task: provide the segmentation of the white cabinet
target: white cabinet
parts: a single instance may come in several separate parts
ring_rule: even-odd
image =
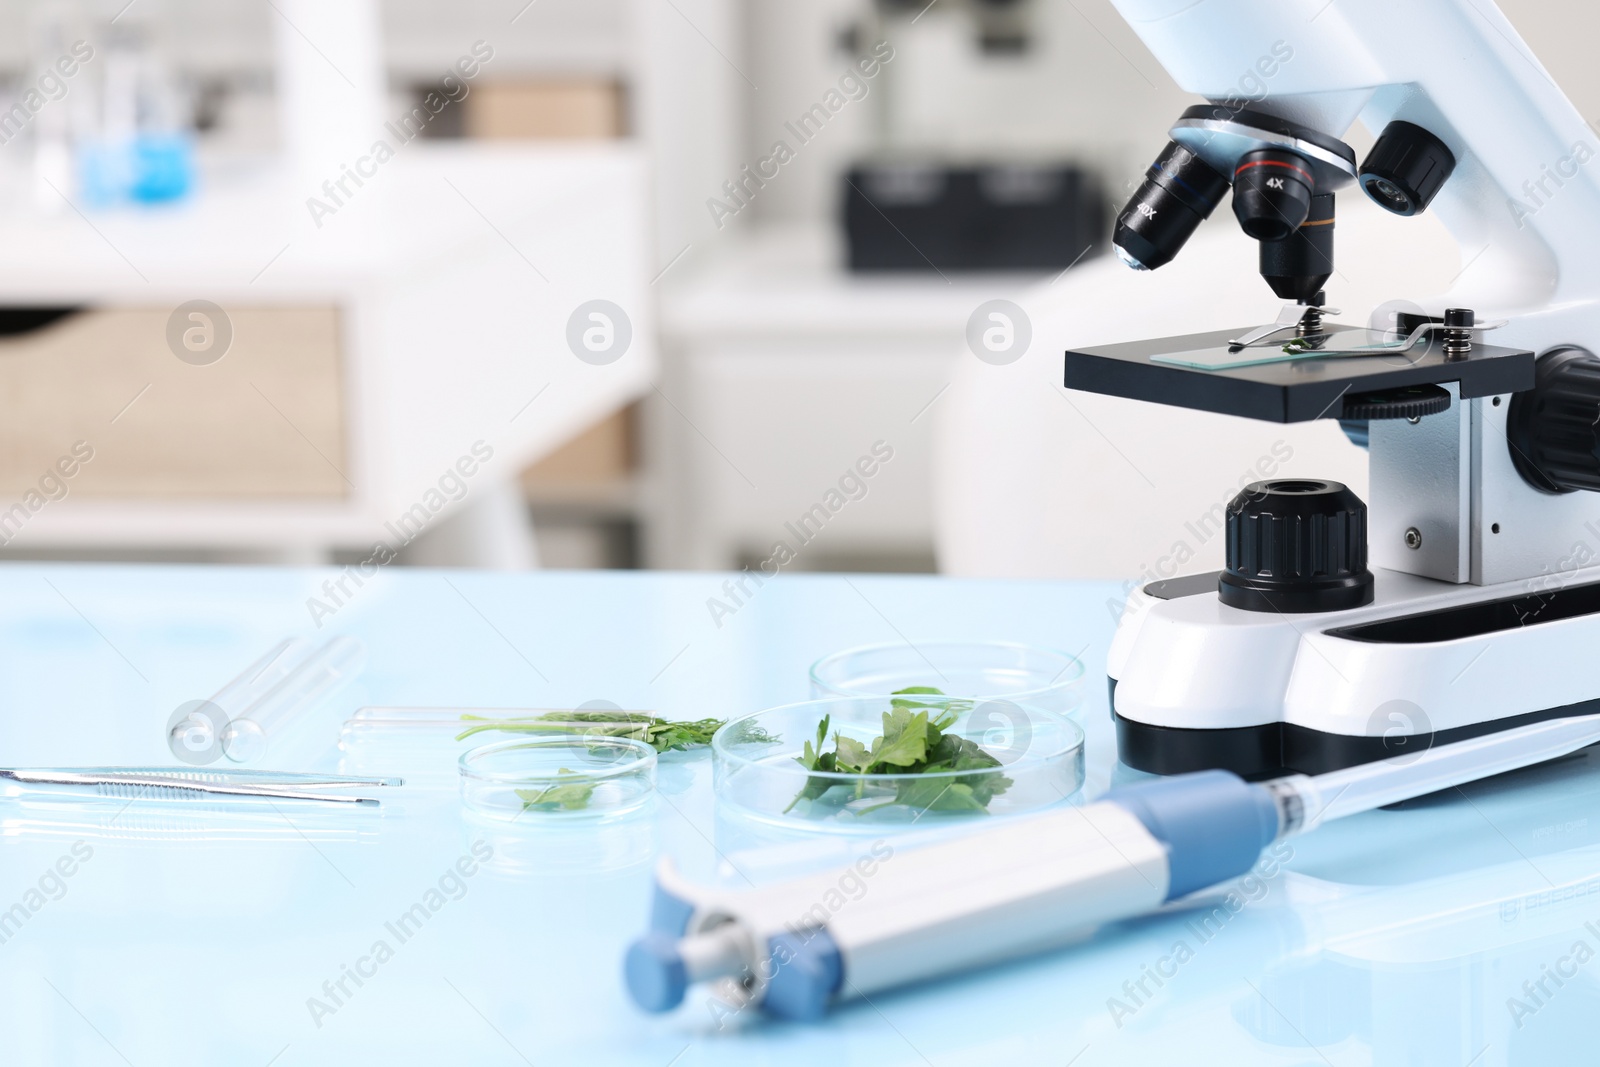
[[[768,559],[780,541],[795,553],[790,569],[927,569],[933,562],[933,435],[939,407],[956,359],[973,359],[964,342],[967,320],[979,305],[1035,281],[1016,277],[915,275],[852,278],[835,268],[836,252],[825,235],[803,230],[773,229],[742,238],[662,297],[663,369],[659,393],[649,398],[647,437],[648,562],[655,567],[722,568]]]

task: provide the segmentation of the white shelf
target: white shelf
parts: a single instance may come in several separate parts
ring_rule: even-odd
[[[732,567],[740,555],[768,553],[776,542],[797,540],[788,526],[814,506],[877,441],[887,442],[895,451],[863,496],[842,508],[796,566],[829,566],[836,560],[896,554],[923,559],[932,555],[933,428],[972,314],[983,303],[1038,287],[1040,274],[852,274],[844,269],[840,237],[820,228],[773,227],[729,235],[713,255],[675,267],[661,304],[662,336],[667,355],[662,386],[677,411],[655,402],[650,476],[650,558],[655,566]]]

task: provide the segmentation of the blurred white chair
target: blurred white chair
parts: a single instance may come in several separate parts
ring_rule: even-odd
[[[1225,202],[1172,263],[1152,273],[1135,273],[1109,255],[1083,265],[1018,301],[1032,320],[1032,342],[1023,358],[1006,366],[989,365],[964,352],[956,361],[953,384],[941,408],[936,457],[937,546],[941,571],[959,576],[1153,579],[1222,566],[1222,509],[1243,484],[1266,477],[1302,476],[1336,479],[1367,496],[1367,459],[1332,420],[1279,425],[1063,389],[1063,351],[1072,347],[1233,328],[1271,321],[1281,305],[1257,274],[1257,244],[1241,234]],[[1330,305],[1344,310],[1336,321],[1365,323],[1373,309],[1388,300],[1421,298],[1445,290],[1461,266],[1456,245],[1435,217],[1395,218],[1349,190],[1340,196],[1334,275],[1327,284]]]

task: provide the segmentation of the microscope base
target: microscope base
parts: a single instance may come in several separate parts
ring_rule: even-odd
[[[1208,769],[1225,769],[1255,781],[1296,773],[1313,775],[1433,747],[1550,719],[1600,713],[1600,698],[1575,704],[1426,734],[1408,735],[1403,739],[1336,734],[1285,722],[1257,726],[1210,729],[1151,725],[1126,719],[1113,712],[1120,761],[1131,768],[1153,774],[1170,775]]]
[[[1294,772],[1315,774],[1556,718],[1600,713],[1600,573],[1585,571],[1490,587],[1451,585],[1389,571],[1377,571],[1378,597],[1373,604],[1349,611],[1291,615],[1242,611],[1222,604],[1207,576],[1153,583],[1131,595],[1110,654],[1111,700],[1121,762],[1134,769],[1165,775],[1219,767],[1256,780]]]

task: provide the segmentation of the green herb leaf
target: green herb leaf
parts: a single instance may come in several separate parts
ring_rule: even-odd
[[[856,773],[865,773],[873,761],[868,746],[846,735],[835,733],[835,746],[836,766],[838,770]]]
[[[825,744],[831,720],[830,716],[825,716],[817,727],[815,748],[810,740],[804,743],[802,755],[794,758],[807,771],[833,772],[836,768],[837,753],[821,751]],[[830,779],[812,776],[808,778],[802,789],[784,810],[785,814],[803,800],[813,800],[822,796],[834,784]]]
[[[557,784],[543,789],[515,789],[516,795],[524,801],[523,811],[538,811],[579,810],[587,808],[595,788],[595,784],[583,782],[581,775],[566,768],[559,768]],[[564,776],[573,779],[570,783],[562,783]]]
[[[925,760],[928,740],[928,717],[926,711],[912,712],[902,707],[883,714],[883,735],[874,741],[871,751],[873,766],[888,765],[895,768],[907,768]]]
[[[863,814],[893,805],[901,805],[922,811],[966,811],[986,814],[987,798],[979,799],[971,786],[965,782],[935,778],[924,780],[909,780],[898,782],[894,800],[862,810]]]
[[[891,701],[891,707],[898,709],[939,709],[949,715],[949,722],[953,723],[959,714],[972,708],[974,703],[970,700],[946,698],[938,688],[923,686],[913,686],[894,691]],[[916,695],[931,695],[943,698],[936,701],[920,701],[909,698]]]
[[[822,749],[826,740],[831,717],[825,716],[817,727],[815,749],[810,741],[805,742],[802,756],[795,758],[808,770],[818,769],[818,763],[821,758]]]

